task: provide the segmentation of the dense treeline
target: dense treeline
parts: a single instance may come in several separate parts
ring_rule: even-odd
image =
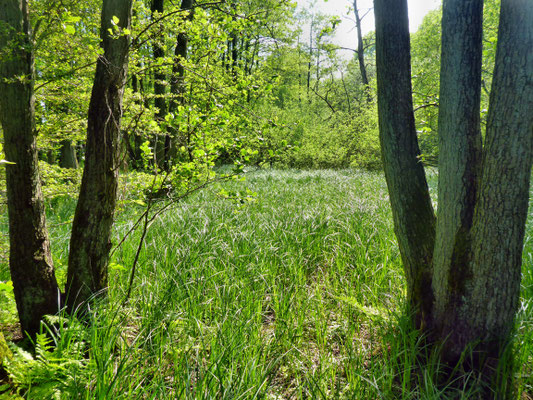
[[[214,152],[214,162],[225,163],[233,161],[243,142],[254,155],[252,161],[297,167],[345,167],[380,168],[375,97],[374,33],[362,38],[362,46],[349,61],[338,56],[338,47],[331,43],[338,19],[309,12],[299,13],[287,2],[227,4],[186,2],[176,5],[162,1],[149,3],[134,2],[131,33],[130,66],[124,100],[123,136],[124,166],[139,170],[166,166],[196,159],[195,154]],[[98,2],[53,3],[35,1],[30,11],[33,23],[38,25],[35,35],[36,85],[36,120],[38,132],[39,158],[51,165],[75,169],[84,158],[85,123],[96,56],[98,52]],[[435,166],[438,153],[437,133],[440,45],[440,11],[432,11],[413,37],[412,50],[414,107],[424,160]],[[499,1],[486,1],[484,22],[483,95],[482,119],[486,116],[495,50]],[[307,39],[296,27],[310,23],[310,35]],[[363,79],[360,67],[361,61],[365,66]],[[354,48],[358,40],[354,34]]]

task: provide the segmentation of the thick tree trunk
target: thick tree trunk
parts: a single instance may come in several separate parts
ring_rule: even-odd
[[[480,127],[480,106],[482,39],[482,22],[483,0],[445,0],[443,4],[441,72],[440,77],[439,137],[439,203],[437,219],[436,245],[434,253],[433,282],[433,290],[435,298],[434,313],[434,328],[436,337],[444,339],[453,334],[461,326],[463,317],[459,313],[466,291],[473,276],[469,263],[470,247],[470,231],[472,226],[481,161],[482,141]]]
[[[60,165],[62,168],[77,169],[78,167],[78,163],[76,155],[76,150],[71,140],[65,140],[61,142],[60,155]]]
[[[462,319],[449,339],[448,350],[456,355],[470,342],[480,341],[477,349],[487,356],[497,358],[509,336],[518,304],[520,288],[523,241],[528,206],[529,188],[533,154],[533,47],[533,9],[529,0],[502,0],[497,50],[490,102],[485,147],[483,155],[481,179],[472,228],[471,278],[467,282],[465,296],[457,313]]]
[[[415,325],[421,327],[427,323],[432,304],[431,281],[432,271],[431,267],[435,236],[435,219],[424,171],[422,164],[419,160],[420,153],[416,135],[412,103],[410,63],[410,43],[407,12],[407,0],[375,0],[377,81],[378,85],[378,107],[380,138],[384,168],[390,197],[396,234],[408,284],[408,300],[415,312]]]
[[[116,201],[121,150],[120,141],[120,122],[122,110],[122,98],[126,80],[129,45],[128,37],[123,35],[118,38],[111,38],[107,30],[111,28],[112,17],[118,17],[120,28],[130,28],[131,18],[132,0],[104,0],[102,9],[101,34],[104,53],[98,60],[89,108],[87,142],[85,166],[79,197],[74,219],[70,247],[69,264],[67,280],[68,304],[73,308],[88,300],[94,295],[106,289],[108,280],[107,268],[111,246],[111,232]]]
[[[4,51],[0,60],[0,116],[4,137],[4,147],[7,160],[15,163],[6,166],[6,174],[10,243],[10,268],[16,302],[22,330],[32,336],[39,331],[40,321],[43,315],[56,313],[59,308],[58,302],[59,294],[50,252],[50,246],[45,221],[45,214],[38,169],[38,158],[34,125],[34,66],[28,9],[28,2],[24,0],[8,0],[0,2],[0,48]]]

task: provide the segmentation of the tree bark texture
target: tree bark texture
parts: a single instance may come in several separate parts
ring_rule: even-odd
[[[377,81],[378,85],[378,107],[380,138],[384,168],[392,209],[395,230],[406,275],[408,290],[408,301],[416,312],[415,323],[418,327],[424,326],[431,310],[432,298],[431,285],[432,267],[432,258],[435,236],[435,219],[424,171],[423,166],[419,159],[420,152],[416,135],[411,92],[410,43],[407,12],[407,0],[375,0]]]
[[[468,342],[481,341],[477,348],[490,357],[498,357],[511,331],[519,300],[523,243],[529,196],[529,188],[533,154],[533,11],[530,0],[502,0],[496,59],[491,93],[485,145],[483,156],[481,177],[472,229],[471,279],[467,282],[465,296],[457,312],[462,323],[454,332],[449,349],[457,354]]]
[[[509,337],[519,300],[523,241],[528,207],[530,178],[533,159],[533,10],[529,0],[502,0],[498,40],[485,143],[482,151],[479,129],[479,113],[482,4],[480,0],[445,0],[443,12],[443,34],[440,109],[439,210],[433,269],[432,291],[434,296],[434,309],[421,303],[422,312],[431,311],[433,326],[426,327],[443,345],[442,355],[446,361],[456,363],[468,346],[473,345],[473,363],[466,367],[477,369],[488,379],[495,373],[489,370],[495,365]],[[416,142],[407,115],[411,112],[409,78],[399,73],[408,69],[408,35],[404,12],[405,1],[375,0],[378,89],[378,105],[383,156],[396,231],[406,271],[409,291],[413,291],[413,271],[408,254],[413,249],[429,249],[430,231],[425,238],[409,227],[433,226],[433,216],[405,212],[416,200],[407,201],[421,185],[412,188],[408,183],[420,182],[419,176],[410,166],[417,153],[412,150]],[[411,135],[410,147],[402,144],[399,127],[409,127]],[[426,190],[413,196],[419,203]]]
[[[10,244],[10,257],[9,262],[15,297],[22,331],[32,335],[39,332],[40,322],[43,315],[57,313],[59,306],[59,292],[54,272],[45,220],[45,213],[38,168],[38,154],[36,144],[34,105],[34,62],[27,0],[7,0],[0,3],[0,48],[2,52],[0,59],[0,116],[4,137],[4,147],[7,160],[15,164],[6,165],[6,175]]]
[[[476,193],[481,162],[482,140],[480,126],[480,112],[483,0],[445,0],[443,4],[441,69],[440,78],[439,137],[439,203],[437,217],[436,242],[433,261],[434,322],[437,337],[444,339],[455,333],[464,322],[457,313],[462,303],[469,282],[473,277],[469,263],[470,247],[470,236],[476,200]]]
[[[120,122],[122,110],[122,98],[126,81],[129,45],[129,38],[123,34],[116,38],[107,33],[114,15],[119,18],[120,29],[130,28],[132,4],[132,0],[104,0],[103,4],[101,24],[101,34],[104,53],[98,60],[89,108],[88,119],[86,158],[79,198],[74,218],[71,238],[67,282],[67,303],[73,308],[90,299],[93,295],[105,290],[108,283],[107,269],[111,244],[111,232],[116,201],[121,152],[120,139]]]

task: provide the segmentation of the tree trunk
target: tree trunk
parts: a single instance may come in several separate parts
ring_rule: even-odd
[[[73,145],[71,140],[64,140],[61,142],[60,155],[60,165],[62,168],[77,169],[78,167],[78,163],[76,155],[76,150],[74,145]]]
[[[143,168],[143,161],[141,151],[142,139],[141,134],[137,133],[137,129],[134,129],[134,132],[129,132],[126,138],[124,139],[126,144],[126,149],[128,153],[130,164],[134,169],[138,170]],[[132,91],[136,96],[134,100],[136,104],[142,108],[143,106],[146,107],[138,96],[143,96],[144,94],[142,88],[142,78],[140,78],[135,74],[131,78],[132,86]]]
[[[187,60],[188,54],[188,36],[186,32],[180,32],[178,35],[175,50],[175,55],[172,73],[171,90],[172,95],[169,107],[169,112],[174,113],[177,111],[179,105],[184,105],[186,88],[185,81],[185,69],[183,63]],[[177,155],[177,148],[179,144],[184,139],[179,137],[179,128],[171,128],[168,146],[168,158],[170,162],[173,162]],[[189,10],[187,17],[188,22],[193,20],[194,15],[193,0],[182,0],[181,6],[181,10]],[[188,142],[183,144],[189,146]]]
[[[2,56],[0,64],[0,116],[4,137],[4,147],[7,160],[15,163],[6,166],[6,174],[10,243],[10,268],[16,302],[22,330],[32,336],[39,332],[41,318],[46,314],[56,314],[59,308],[59,292],[54,272],[45,220],[44,204],[38,170],[38,154],[36,144],[34,105],[34,65],[28,8],[28,2],[24,0],[7,0],[0,3],[0,22],[5,29],[0,29],[0,49],[7,50]]]
[[[313,27],[314,21],[312,18],[311,22],[309,38],[309,58],[307,72],[307,93],[308,101],[311,102],[309,94],[310,90],[311,74],[311,70],[313,54]]]
[[[441,91],[439,123],[441,134],[438,231],[435,248],[433,289],[435,297],[432,334],[443,343],[442,358],[449,363],[459,361],[469,346],[473,346],[461,369],[474,369],[488,382],[497,373],[496,364],[508,341],[519,300],[523,243],[529,196],[529,188],[533,156],[533,47],[533,8],[528,0],[502,0],[495,68],[491,93],[485,145],[479,169],[481,142],[479,127],[479,116],[481,37],[481,0],[448,0],[444,2]],[[406,69],[399,64],[400,52],[404,56],[410,52],[402,43],[408,40],[407,29],[403,15],[390,1],[375,0],[379,119],[384,161],[396,230],[404,263],[409,266],[404,247],[415,239],[414,248],[428,248],[428,239],[408,229],[417,222],[426,227],[434,225],[432,216],[417,214],[415,221],[397,216],[406,214],[398,197],[417,203],[425,192],[414,195],[415,191],[408,183],[418,179],[406,164],[414,158],[407,148],[397,145],[399,128],[391,140],[390,133],[399,117],[407,112],[404,106],[410,98],[405,77],[388,75],[383,71]],[[508,398],[508,393],[484,393],[483,398]],[[403,184],[391,185],[391,176],[405,176]],[[407,268],[406,274],[411,291],[412,271]],[[401,46],[402,52],[390,51]],[[495,380],[509,379],[506,375]]]
[[[86,157],[80,193],[73,223],[67,280],[68,304],[73,308],[88,300],[94,295],[106,289],[108,280],[107,268],[111,246],[111,232],[116,201],[121,150],[120,141],[120,122],[122,110],[122,99],[126,80],[129,44],[129,38],[123,35],[118,38],[111,38],[107,29],[112,29],[111,22],[114,16],[118,17],[120,29],[130,28],[132,0],[104,0],[103,4],[101,24],[101,34],[104,53],[98,60],[89,108]]]
[[[173,77],[171,85],[172,100],[169,108],[171,112],[175,112],[178,106],[184,104],[185,100],[184,96],[186,88],[185,87],[185,69],[183,63],[187,59],[188,47],[188,35],[184,32],[180,32],[178,35],[175,50],[175,56],[173,68]],[[188,21],[192,21],[194,15],[192,7],[193,5],[193,0],[182,0],[181,10],[189,10],[187,18]]]
[[[433,291],[435,296],[434,313],[434,328],[436,337],[444,339],[455,333],[463,322],[459,311],[472,277],[472,272],[469,264],[470,244],[470,236],[475,206],[481,160],[482,142],[480,127],[480,107],[482,40],[482,22],[483,0],[446,0],[443,4],[442,33],[442,46],[440,86],[439,129],[439,203],[437,219],[436,245],[434,253]]]
[[[356,24],[357,36],[358,41],[357,52],[358,61],[361,75],[362,81],[367,98],[370,103],[372,99],[369,89],[369,83],[365,64],[364,57],[364,47],[362,34],[361,27],[361,21],[357,5],[357,0],[353,0],[354,12]]]
[[[239,53],[238,46],[238,37],[236,32],[235,31],[230,34],[230,36],[232,45],[231,58],[231,71],[234,78],[234,82],[236,79]],[[233,21],[235,21],[237,17],[233,17]]]
[[[166,96],[166,74],[159,69],[161,68],[156,68],[154,74],[154,105],[157,109],[155,114],[156,120],[160,123],[163,121],[167,113]],[[156,165],[161,168],[164,166],[166,157],[166,139],[165,134],[159,134],[154,140],[154,152]],[[153,47],[153,53],[154,61],[165,57],[165,52],[162,46],[156,41],[160,40],[164,40],[164,35],[162,31],[160,34],[155,40]],[[152,20],[155,13],[163,14],[164,8],[164,0],[152,0],[151,8],[152,16]]]
[[[419,159],[420,152],[416,136],[411,91],[410,52],[410,43],[407,13],[407,0],[375,0],[377,81],[378,85],[378,107],[380,138],[384,168],[391,202],[395,230],[406,275],[408,290],[408,300],[415,312],[415,324],[419,327],[425,326],[431,310],[432,299],[431,286],[431,269],[435,235],[435,219],[423,167]]]
[[[523,241],[528,205],[533,148],[533,42],[533,9],[529,0],[502,0],[497,50],[490,102],[485,147],[483,155],[481,178],[472,229],[471,279],[467,280],[465,296],[457,313],[463,318],[449,339],[447,349],[457,355],[469,343],[480,340],[477,350],[486,356],[497,358],[508,339],[518,305],[520,288]]]

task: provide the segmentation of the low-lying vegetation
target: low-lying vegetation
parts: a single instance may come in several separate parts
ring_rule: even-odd
[[[385,182],[382,174],[344,170],[337,171],[261,170],[248,174],[246,181],[227,181],[193,194],[160,216],[148,230],[140,256],[130,298],[124,303],[140,234],[138,230],[113,252],[108,299],[96,298],[84,323],[62,313],[48,319],[36,341],[36,350],[32,354],[13,344],[16,316],[6,263],[2,264],[0,293],[1,327],[10,347],[0,346],[5,373],[0,398],[23,398],[148,399],[180,398],[267,399],[339,398],[354,399],[415,399],[476,398],[472,388],[477,376],[456,373],[446,382],[440,362],[426,348],[418,334],[409,329],[409,318],[404,306],[405,283],[393,229]],[[514,340],[515,362],[501,365],[516,377],[514,399],[526,398],[533,393],[533,231],[530,217],[525,241],[522,296]],[[71,219],[76,201],[66,197],[49,200],[48,216],[59,283],[64,284]],[[115,228],[115,245],[143,211],[143,205],[129,200],[120,210]],[[225,193],[254,193],[253,197],[231,201]],[[430,180],[434,195],[436,178]],[[7,229],[4,215],[1,229]]]

